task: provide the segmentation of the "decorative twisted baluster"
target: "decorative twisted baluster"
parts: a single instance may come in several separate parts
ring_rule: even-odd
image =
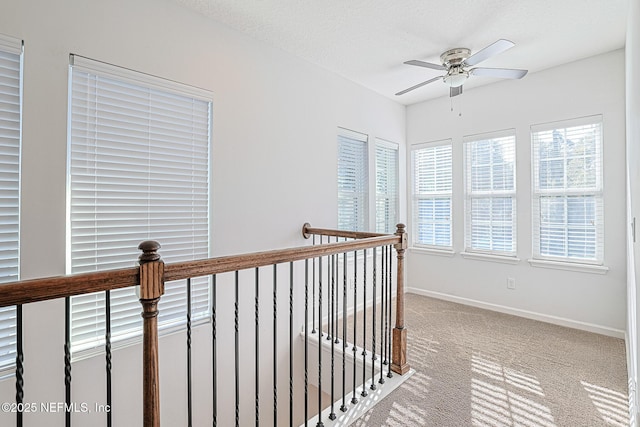
[[[278,401],[277,390],[277,323],[277,266],[275,263],[273,266],[273,414],[274,418],[273,425],[278,426],[278,410],[277,406]]]
[[[192,292],[192,287],[191,278],[188,278],[186,283],[187,291],[187,333],[187,407],[188,427],[192,427],[193,416],[192,405],[192,352],[191,354],[192,346],[192,300],[191,296]]]
[[[212,423],[213,427],[217,427],[217,331],[216,318],[217,296],[217,282],[216,275],[212,275],[212,310],[211,314],[212,334],[212,388],[213,408]]]
[[[371,355],[372,353],[371,361],[372,359],[371,368],[371,376],[372,376],[370,388],[372,390],[376,390],[375,379],[375,364],[376,356],[375,352],[376,344],[376,303],[377,281],[377,248],[373,247],[373,269],[372,273],[373,277],[373,286],[372,290],[373,294],[372,309],[372,348]],[[366,311],[366,305],[365,308]]]
[[[347,326],[347,261],[347,255],[345,251],[343,254],[343,284],[342,325],[342,404],[340,409],[343,413],[347,411],[346,400],[346,358]]]
[[[239,368],[240,370],[239,361],[239,273],[236,269],[235,274],[234,292],[235,297],[234,304],[234,327],[235,331],[234,340],[234,351],[235,359],[234,361],[235,377],[235,426],[239,427],[239,399],[240,401],[239,391],[240,387],[239,382]]]
[[[305,308],[304,337],[304,405],[304,426],[308,427],[308,319],[309,313],[308,308],[309,286],[309,272],[308,259],[305,259]]]
[[[107,427],[111,427],[112,423],[112,354],[111,331],[111,305],[110,292],[108,289],[105,293],[105,351],[106,373],[106,395],[108,411],[106,411],[107,419]]]
[[[335,335],[333,324],[335,323],[334,313],[335,301],[335,255],[332,255],[330,260],[331,282],[331,307],[329,319],[330,320],[329,327],[329,332],[328,336],[331,344],[331,371],[330,380],[331,386],[330,397],[331,401],[329,419],[334,421],[337,417],[334,410],[335,373],[335,345],[331,335]]]
[[[354,266],[354,271],[353,294],[353,305],[354,309],[353,322],[353,343],[352,350],[353,354],[352,387],[352,393],[353,391],[351,402],[353,404],[357,404],[358,400],[356,397],[356,388],[357,354],[357,286],[357,269],[357,251],[353,252]]]
[[[319,291],[318,312],[318,327],[320,332],[319,336],[318,357],[318,408],[318,421],[315,427],[324,427],[321,416],[322,400],[322,344],[320,340],[322,337],[322,302],[323,296],[322,273],[322,257],[319,257],[318,264],[318,287]]]
[[[23,334],[22,307],[22,305],[16,305],[16,370],[15,374],[16,382],[16,403],[19,409],[22,406],[24,395],[24,380],[23,376],[24,372]],[[23,411],[16,411],[16,421],[17,427],[23,427]]]
[[[386,287],[387,283],[386,279],[387,261],[387,257],[386,246],[382,246],[382,257],[381,288],[380,327],[380,376],[378,382],[383,385],[385,381],[383,375],[383,364],[386,364],[386,356],[385,351],[386,347],[384,330],[384,326],[386,322]]]
[[[388,271],[389,281],[387,298],[388,302],[388,315],[389,329],[387,333],[387,342],[388,364],[387,366],[388,370],[387,374],[387,378],[392,378],[393,374],[391,369],[392,361],[392,341],[391,337],[392,329],[391,325],[392,313],[392,307],[393,309],[392,300],[393,277],[392,273],[393,269],[393,252],[391,247],[389,247],[389,273]]]
[[[363,289],[363,339],[362,362],[363,360],[362,376],[363,386],[361,394],[362,397],[366,397],[368,393],[366,389],[366,358],[367,354],[366,347],[366,323],[367,318],[366,313],[366,305],[367,271],[367,249],[363,250],[364,254],[363,280],[364,284]]]
[[[65,332],[64,355],[65,402],[68,406],[66,407],[70,407],[71,403],[71,349],[70,337],[71,323],[71,306],[70,297],[65,297]],[[65,411],[65,427],[71,427],[71,411]]]
[[[255,354],[255,410],[254,408],[255,416],[255,426],[259,427],[259,358],[259,317],[259,268],[256,267],[255,269],[254,314]]]
[[[293,266],[293,262],[290,262],[290,275],[289,298],[289,421],[290,427],[293,427],[293,280],[294,282],[293,275],[294,271]]]

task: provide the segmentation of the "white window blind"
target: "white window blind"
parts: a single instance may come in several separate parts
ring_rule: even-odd
[[[19,280],[19,260],[20,174],[22,82],[22,41],[0,35],[0,192],[1,196],[0,213],[0,284]],[[16,358],[16,307],[0,307],[0,371],[14,366]]]
[[[338,128],[338,159],[337,170],[338,192],[338,228],[342,230],[357,231],[368,231],[368,173],[367,150],[367,135],[345,129]]]
[[[79,273],[135,266],[139,252],[136,247],[143,240],[157,240],[162,246],[160,252],[165,262],[177,262],[209,257],[209,150],[211,126],[211,96],[207,92],[73,55],[70,70],[69,116],[68,211],[68,273]],[[99,293],[72,297],[72,352],[76,352],[96,347],[104,342],[105,294]],[[139,336],[141,331],[141,308],[133,288],[111,291],[112,339],[114,343]],[[168,284],[159,306],[160,328],[186,323],[186,287],[184,282]],[[204,318],[209,312],[209,284],[207,278],[192,280],[192,319]]]
[[[394,233],[398,222],[399,186],[398,179],[398,145],[380,139],[376,139],[376,231],[382,233]]]
[[[465,251],[489,253],[499,255],[516,256],[516,218],[515,131],[509,130],[495,133],[464,137],[465,170]]]
[[[578,119],[532,126],[533,187],[532,213],[533,233],[533,254],[535,258],[574,262],[602,264],[604,256],[604,213],[602,171],[602,116],[592,116]]]
[[[412,182],[413,225],[413,242],[415,246],[446,248],[452,248],[452,145],[451,140],[437,142],[415,146],[412,150]]]

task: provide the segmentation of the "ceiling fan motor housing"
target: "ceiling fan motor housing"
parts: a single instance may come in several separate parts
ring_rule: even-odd
[[[465,48],[454,48],[456,49],[451,49],[443,53],[440,58],[447,71],[446,75],[443,78],[444,82],[451,87],[458,87],[463,85],[469,75],[468,71],[464,69],[464,62],[471,54],[470,50]]]
[[[466,48],[455,48],[445,51],[440,57],[442,64],[447,68],[455,66],[459,66],[471,55],[471,51]]]

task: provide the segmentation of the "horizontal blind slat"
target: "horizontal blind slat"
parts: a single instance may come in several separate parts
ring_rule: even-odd
[[[150,239],[159,241],[163,246],[161,252],[164,262],[175,262],[209,257],[208,197],[209,193],[209,146],[211,102],[182,93],[171,85],[171,91],[166,93],[157,79],[131,72],[121,73],[103,64],[92,70],[90,60],[82,59],[82,67],[71,66],[71,83],[70,190],[70,273],[97,271],[130,266],[138,257],[137,246],[140,241]],[[72,352],[78,352],[104,343],[104,293],[72,297]],[[111,292],[112,338],[114,342],[129,339],[141,333],[140,303],[131,288]],[[184,283],[168,284],[160,304],[160,326],[180,323],[186,309],[186,289]],[[194,316],[207,315],[209,308],[209,282],[206,278],[193,281],[193,296]]]

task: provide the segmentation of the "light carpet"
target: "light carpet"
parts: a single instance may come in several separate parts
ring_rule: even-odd
[[[408,330],[408,360],[416,374],[353,424],[354,426],[451,427],[477,426],[568,427],[628,426],[627,376],[624,340],[412,294],[406,294],[406,323]]]

